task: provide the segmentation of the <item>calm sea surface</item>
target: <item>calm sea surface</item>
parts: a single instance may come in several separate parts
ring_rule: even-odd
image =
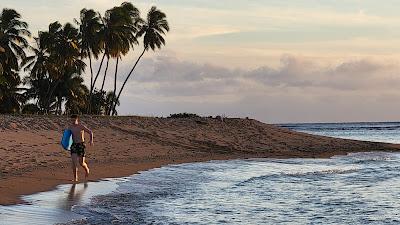
[[[280,124],[279,126],[285,127],[297,131],[326,136],[369,141],[373,141],[393,143],[400,143],[400,122],[365,122],[363,123],[320,123],[298,124]]]
[[[334,157],[329,159],[264,159],[217,161],[172,165],[143,172],[126,178],[112,179],[73,186],[69,185],[61,185],[56,190],[24,197],[31,204],[0,207],[0,224],[57,224],[187,224],[345,224],[400,224],[400,154],[373,152],[366,152]],[[282,126],[308,133],[347,138],[400,143],[400,123],[353,123],[351,124],[287,124]]]

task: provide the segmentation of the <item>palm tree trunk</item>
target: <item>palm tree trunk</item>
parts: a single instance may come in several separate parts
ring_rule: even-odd
[[[91,75],[90,84],[90,92],[88,93],[92,93],[93,77],[92,61],[90,51],[89,54],[89,59],[90,71]],[[86,107],[88,107],[87,112],[91,112],[91,103],[90,105],[91,100],[89,95],[89,99],[86,100],[90,101],[88,102],[88,106]]]
[[[58,114],[61,115],[62,115],[62,108],[61,110],[62,106],[62,97],[59,96],[58,101]]]
[[[113,114],[114,116],[116,112],[116,107],[117,103],[119,100],[121,94],[126,84],[133,72],[138,63],[144,54],[147,49],[146,47],[138,58],[134,65],[130,71],[123,84],[117,96],[116,100],[115,100],[112,108]]]
[[[89,52],[89,61],[91,76],[90,85],[92,86],[90,86],[92,89],[93,79],[93,73],[92,62],[91,55]]]
[[[59,99],[60,99],[58,95],[57,97],[56,104],[55,114],[58,115],[59,115],[59,101],[60,103]]]
[[[104,89],[104,87],[107,74],[109,63],[109,56],[107,56],[107,61],[105,71],[104,73],[102,85],[100,91],[101,93]]]
[[[91,110],[91,103],[93,92],[93,90],[94,88],[99,75],[103,64],[104,59],[106,55],[105,53],[104,53],[99,67],[96,75],[92,84],[91,84],[89,96],[89,108],[88,110]],[[92,114],[90,113],[92,112],[88,111],[88,114]]]
[[[47,99],[46,107],[47,109],[46,108],[46,113],[49,113],[50,107],[50,101],[53,96],[54,92],[58,85],[61,81],[59,80],[57,80],[55,84],[50,91],[50,92]]]
[[[93,83],[91,87],[93,93],[93,90],[97,81],[98,78],[103,64],[106,54],[107,53],[104,53],[99,67],[96,75],[94,79]]]
[[[113,105],[115,100],[116,100],[116,92],[117,86],[116,88],[117,79],[118,67],[119,61],[119,57],[117,57],[116,65],[115,69],[114,82],[114,88],[113,93],[112,104],[110,105]],[[114,114],[114,108],[111,108],[109,114],[110,116],[112,112],[113,116]]]
[[[48,108],[49,110],[48,103],[50,100],[46,98],[49,96],[52,89],[51,86],[52,88],[52,83],[49,79],[49,84],[47,88],[46,95],[44,97],[43,102],[44,114],[47,115],[48,113]]]

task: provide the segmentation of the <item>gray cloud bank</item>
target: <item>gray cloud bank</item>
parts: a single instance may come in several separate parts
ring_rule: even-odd
[[[235,64],[231,69],[208,64],[200,64],[180,60],[173,56],[166,55],[143,59],[129,83],[123,98],[120,110],[122,114],[167,115],[171,113],[186,111],[205,115],[216,114],[225,114],[231,116],[249,116],[267,122],[317,122],[340,121],[379,121],[396,120],[400,118],[399,108],[396,103],[400,96],[397,90],[400,86],[399,67],[396,62],[389,62],[373,59],[355,59],[322,65],[302,57],[288,55],[282,56],[280,66],[276,68],[265,66],[252,70],[235,69]],[[128,71],[129,66],[125,65],[121,69],[121,75]]]

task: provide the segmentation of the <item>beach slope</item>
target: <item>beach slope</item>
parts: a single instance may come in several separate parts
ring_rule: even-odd
[[[225,159],[268,157],[282,158],[303,157],[311,158],[320,157],[328,157],[351,152],[374,151],[398,151],[398,146],[390,144],[339,139],[306,134],[292,131],[250,119],[224,119],[224,121],[212,118],[160,118],[131,116],[133,117],[82,117],[81,122],[94,130],[95,145],[87,148],[87,159],[92,172],[89,179],[94,180],[103,178],[127,176],[142,170],[158,167],[166,164]],[[52,189],[59,184],[70,183],[71,175],[69,152],[63,150],[59,144],[63,129],[67,127],[69,121],[68,117],[56,116],[22,116],[0,115],[0,205],[21,203],[19,196]],[[81,177],[83,177],[83,171],[79,170]]]

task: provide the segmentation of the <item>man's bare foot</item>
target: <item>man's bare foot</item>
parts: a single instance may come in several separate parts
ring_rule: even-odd
[[[90,172],[88,168],[85,172],[85,179],[87,180],[89,176]]]
[[[75,183],[76,183],[80,180],[76,179],[72,179],[71,181]]]

